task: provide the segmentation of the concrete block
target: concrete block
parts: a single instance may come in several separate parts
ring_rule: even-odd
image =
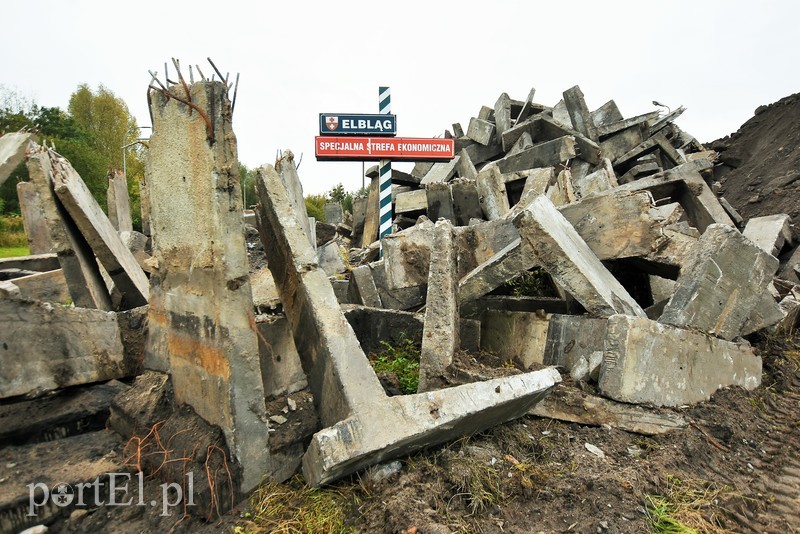
[[[482,218],[482,211],[480,201],[480,197],[475,180],[457,179],[452,182],[452,188],[453,206],[455,218],[455,225],[460,226],[468,226],[470,219]]]
[[[264,393],[267,399],[271,399],[297,392],[306,388],[308,384],[302,368],[300,357],[296,348],[289,323],[284,314],[277,315],[257,315],[255,321],[258,332],[258,347],[261,373],[264,386]]]
[[[575,138],[577,155],[580,159],[593,165],[600,165],[602,161],[602,157],[600,147],[596,142],[574,129],[561,125],[546,115],[542,115],[533,120],[538,123],[538,128],[534,129],[532,135],[534,142],[538,142],[557,139],[564,136],[571,136]]]
[[[720,204],[723,208],[727,214],[733,221],[736,227],[740,228],[744,228],[744,220],[737,210],[721,195],[718,199]]]
[[[769,293],[766,292],[761,295],[759,303],[754,307],[742,327],[741,332],[741,336],[747,336],[760,330],[768,328],[781,322],[785,317],[784,311],[780,303]]]
[[[606,316],[616,313],[626,313],[642,317],[646,314],[615,278],[606,269],[573,227],[546,197],[540,196],[532,202],[513,220],[520,233],[520,237],[529,244],[535,252],[539,264],[552,276],[554,280],[582,304],[589,313]]]
[[[111,297],[100,272],[98,264],[88,243],[73,224],[66,224],[70,219],[69,215],[54,193],[53,186],[54,165],[58,164],[58,157],[51,158],[55,153],[37,146],[32,151],[27,160],[29,174],[41,201],[45,219],[52,243],[53,252],[55,252],[66,279],[72,300],[77,307],[112,310]]]
[[[508,94],[502,93],[499,97],[494,106],[494,120],[496,127],[496,137],[499,143],[502,135],[502,134],[512,126],[512,114],[511,110],[512,106],[512,102]]]
[[[34,255],[21,256],[6,258],[0,258],[0,271],[8,269],[18,269],[31,271],[44,272],[57,269],[60,267],[57,255],[54,253]]]
[[[127,180],[120,170],[112,169],[107,176],[108,184],[107,196],[108,210],[108,218],[114,228],[120,232],[133,230]]]
[[[536,265],[536,256],[531,248],[523,245],[521,240],[517,239],[506,247],[465,275],[459,282],[459,297],[462,303],[466,303],[476,299],[490,292],[516,277],[521,273],[530,269]]]
[[[383,253],[386,276],[387,287],[391,289],[397,289],[427,284],[434,223],[427,220],[403,231],[388,235],[383,241]]]
[[[427,209],[427,215],[431,220],[436,221],[443,218],[452,223],[455,223],[454,201],[450,184],[434,182],[426,185]]]
[[[534,98],[536,90],[535,88],[531,88],[526,99],[523,104],[523,105],[515,119],[517,123],[526,119],[535,113],[539,112],[537,108],[538,105],[533,103]]]
[[[687,427],[689,423],[680,415],[669,412],[659,413],[653,409],[616,402],[572,388],[561,387],[557,389],[550,395],[531,409],[530,414],[537,416],[585,425],[600,426],[608,426],[626,431],[649,436],[663,434],[670,431]]]
[[[553,107],[552,114],[553,120],[557,122],[557,123],[566,127],[571,127],[572,125],[571,119],[567,109],[565,101],[564,102],[563,98]]]
[[[459,348],[460,342],[457,253],[452,225],[448,221],[440,220],[435,224],[427,290],[424,326],[421,348],[420,370],[418,392],[425,392],[440,388],[444,385],[443,377],[447,368],[452,364],[455,351]]]
[[[122,242],[117,232],[81,178],[67,160],[51,151],[50,159],[53,164],[53,187],[56,194],[83,237],[91,248],[98,261],[110,275],[116,289],[122,293],[122,309],[130,309],[147,303],[149,292],[148,278],[132,254]]]
[[[510,359],[516,360],[525,369],[529,369],[535,364],[543,364],[548,329],[549,315],[526,312],[496,311],[485,311],[481,317],[481,349],[491,351],[499,355],[503,360]]]
[[[792,233],[790,225],[791,218],[787,213],[750,218],[742,233],[756,245],[767,253],[777,257],[780,253],[786,243],[792,244]]]
[[[347,270],[343,257],[340,245],[335,241],[331,241],[317,249],[318,263],[328,277],[343,273]]]
[[[700,332],[685,330],[646,319],[622,315],[615,315],[609,318],[605,341],[604,360],[600,375],[599,386],[603,395],[622,402],[651,404],[657,406],[679,406],[707,401],[717,389],[736,385],[751,391],[761,384],[762,361],[747,343],[738,344],[714,338]]]
[[[496,129],[495,124],[484,120],[473,117],[470,120],[467,133],[467,137],[482,145],[488,145],[494,142],[496,135]]]
[[[763,251],[729,225],[714,225],[708,227],[698,242],[691,263],[685,266],[678,279],[674,293],[658,322],[679,327],[696,329],[729,340],[739,336],[745,322],[761,298],[778,267],[778,260]]]
[[[588,359],[594,352],[603,350],[607,324],[607,319],[589,317],[585,315],[574,315],[554,314],[549,316],[546,340],[544,348],[543,363],[560,367],[566,370],[571,370],[575,362],[582,357]]]
[[[433,183],[442,183],[447,182],[453,177],[460,158],[457,155],[455,158],[446,162],[439,162],[435,163],[421,181],[420,184],[424,186]]]
[[[602,140],[599,144],[603,156],[613,161],[632,150],[645,141],[645,129],[642,124],[637,124],[618,132]]]
[[[623,120],[624,118],[614,100],[610,100],[597,109],[591,112],[591,117],[592,121],[597,128],[605,125]]]
[[[427,291],[427,279],[424,284],[400,288],[393,288],[389,287],[386,281],[386,271],[383,259],[369,264],[376,287],[382,304],[385,309],[400,310],[407,310],[418,309],[424,305]]]
[[[573,184],[571,171],[565,169],[558,173],[554,184],[547,189],[546,195],[556,207],[560,207],[565,206],[577,200]]]
[[[351,271],[350,285],[348,289],[348,296],[350,301],[359,304],[375,308],[379,308],[383,307],[379,292],[373,276],[373,271],[369,265],[360,265]]]
[[[62,269],[55,270],[16,278],[12,281],[19,289],[20,295],[23,299],[63,304],[71,304],[71,299],[64,274]]]
[[[325,216],[325,221],[327,224],[331,224],[335,225],[343,222],[344,215],[341,204],[338,202],[326,202],[324,206]]]
[[[460,137],[464,137],[465,134],[462,127],[460,123],[453,123],[452,125],[454,137],[458,138]]]
[[[368,194],[364,219],[363,231],[361,235],[361,248],[366,248],[378,239],[379,233],[379,225],[380,221],[379,216],[379,177],[374,177],[371,181]]]
[[[34,134],[25,132],[11,132],[0,136],[0,187],[4,183],[13,171],[24,161],[26,150],[31,142],[36,142],[36,137]]]
[[[56,389],[128,376],[129,371],[123,356],[123,348],[116,316],[110,312],[79,308],[70,308],[52,304],[21,300],[0,299],[0,323],[4,324],[0,337],[0,344],[4,349],[0,354],[0,399],[20,395],[36,395]]]
[[[579,179],[573,179],[573,184],[576,196],[579,198],[585,197],[597,193],[601,193],[612,189],[618,185],[618,183],[615,176],[610,176],[605,168],[601,168]]]
[[[518,203],[513,206],[511,212],[511,216],[515,215],[523,209],[539,195],[545,194],[551,183],[555,183],[556,177],[555,170],[552,166],[547,168],[533,169],[526,171],[522,171],[519,173],[525,177],[525,184]]]
[[[480,171],[476,179],[476,185],[480,200],[483,213],[487,220],[491,220],[503,218],[510,210],[509,201],[505,185],[505,179],[497,167],[493,167]]]
[[[363,233],[367,207],[368,197],[358,197],[353,200],[353,223],[351,237],[352,243],[356,246],[360,246]]]
[[[422,341],[424,316],[418,313],[396,310],[381,309],[357,305],[345,305],[342,309],[349,323],[353,329],[364,352],[368,354],[383,352],[386,347],[381,343],[386,341],[394,343],[403,338],[408,339],[419,345]]]
[[[497,165],[500,172],[507,173],[542,167],[549,167],[557,165],[577,156],[576,150],[575,139],[573,136],[565,136],[554,140],[541,143],[513,155],[498,160]]]
[[[417,212],[426,212],[428,205],[426,189],[421,189],[398,194],[395,198],[395,213],[399,214]]]
[[[197,112],[157,91],[150,91],[150,112],[153,119],[153,132],[149,142],[151,219],[153,235],[153,256],[158,265],[151,274],[149,329],[145,356],[168,361],[177,403],[189,404],[204,421],[221,429],[232,457],[242,470],[241,478],[234,481],[237,491],[247,492],[257,485],[270,470],[264,394],[246,248],[235,136],[231,124],[231,108],[224,82],[198,82],[189,87],[192,102],[203,110],[208,122]],[[280,171],[266,165],[258,171],[259,176],[267,174],[286,191],[282,184],[297,177],[292,154],[287,150],[276,164]],[[300,215],[290,211],[293,224],[310,250],[308,220],[304,212]],[[298,183],[288,204],[297,204]]]
[[[613,122],[597,127],[598,135],[602,138],[623,130],[627,129],[633,126],[641,125],[649,127],[649,124],[659,118],[659,112],[656,111],[645,114]]]
[[[598,259],[605,260],[645,256],[664,245],[666,241],[663,230],[664,225],[656,212],[653,198],[648,191],[631,194],[610,192],[604,195],[593,195],[559,208],[560,213],[570,222]]]
[[[17,299],[21,298],[21,294],[20,290],[18,286],[12,282],[7,280],[0,280],[0,297],[7,299]]]
[[[459,177],[475,181],[478,172],[467,150],[463,148],[459,154],[459,160],[456,166],[456,172]]]
[[[31,254],[35,255],[42,254],[47,254],[51,252],[53,245],[45,218],[42,202],[32,182],[19,182],[16,187],[19,201],[20,211],[23,218],[23,225],[29,248]]]
[[[584,96],[578,85],[563,92],[563,97],[573,128],[583,135],[595,141],[598,141],[598,134],[591,115],[584,99]]]

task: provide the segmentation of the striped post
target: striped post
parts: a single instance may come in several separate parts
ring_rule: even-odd
[[[391,160],[379,160],[379,240],[392,232],[392,199]],[[391,114],[391,100],[389,87],[379,87],[379,114]],[[381,256],[382,254],[382,244],[381,246]]]

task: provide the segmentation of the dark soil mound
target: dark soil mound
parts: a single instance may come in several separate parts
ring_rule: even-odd
[[[755,115],[731,135],[711,143],[709,147],[721,154],[715,172],[715,177],[722,185],[722,194],[740,213],[745,219],[758,216],[785,213],[791,215],[793,225],[800,221],[800,92],[768,105],[761,106],[755,110]]]

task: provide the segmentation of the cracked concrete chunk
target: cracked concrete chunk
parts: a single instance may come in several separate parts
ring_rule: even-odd
[[[622,402],[651,404],[657,406],[678,406],[705,401],[720,388],[736,385],[751,391],[761,384],[762,361],[747,343],[735,343],[714,338],[700,332],[685,330],[646,319],[622,315],[615,315],[609,318],[599,382],[600,392],[611,398]]]

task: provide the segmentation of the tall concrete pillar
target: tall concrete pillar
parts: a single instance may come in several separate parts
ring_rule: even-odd
[[[34,255],[39,254],[46,254],[51,252],[52,243],[45,219],[42,203],[33,183],[29,182],[21,182],[17,184],[17,191],[24,229],[29,244],[30,254]]]
[[[206,421],[221,427],[233,458],[240,468],[239,490],[246,492],[255,487],[266,473],[271,471],[264,395],[246,249],[236,142],[231,123],[231,109],[225,86],[222,82],[201,82],[190,85],[188,96],[180,86],[171,87],[174,94],[191,101],[195,109],[154,90],[149,96],[154,131],[150,140],[148,181],[153,245],[152,254],[158,264],[151,274],[149,334],[146,344],[146,360],[168,362],[177,402],[188,404]]]

